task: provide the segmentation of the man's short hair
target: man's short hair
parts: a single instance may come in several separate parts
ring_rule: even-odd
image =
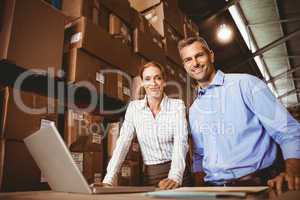
[[[204,38],[200,37],[201,36],[198,36],[194,37],[190,37],[183,39],[179,41],[177,46],[179,51],[180,52],[183,48],[192,44],[195,42],[200,42],[208,51],[212,51],[211,50],[208,45]]]

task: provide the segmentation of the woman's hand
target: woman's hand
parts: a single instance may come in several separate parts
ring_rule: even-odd
[[[102,182],[98,183],[94,183],[90,184],[90,187],[112,187],[112,185],[107,183],[103,183]]]
[[[180,186],[178,182],[175,181],[168,178],[164,178],[166,179],[161,180],[158,185],[160,189],[171,189],[178,188]]]

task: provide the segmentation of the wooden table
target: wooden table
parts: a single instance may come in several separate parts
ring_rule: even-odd
[[[154,198],[146,197],[143,193],[125,194],[112,194],[90,195],[78,194],[66,193],[47,191],[38,191],[36,192],[24,192],[4,193],[0,193],[0,200],[20,200],[18,199],[27,200],[159,200],[158,198]],[[300,191],[288,191],[277,197],[273,196],[273,191],[268,191],[260,194],[254,195],[248,195],[245,199],[251,200],[270,199],[295,200],[300,200]],[[223,198],[229,200],[234,198]],[[218,198],[218,200],[222,200],[222,198]]]

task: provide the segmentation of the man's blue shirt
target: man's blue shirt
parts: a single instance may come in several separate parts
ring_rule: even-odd
[[[196,172],[204,171],[206,174],[205,181],[215,182],[217,184],[221,184],[229,180],[238,178],[267,167],[273,163],[276,157],[277,148],[276,143],[279,144],[282,150],[284,159],[293,158],[300,158],[300,125],[287,111],[278,101],[268,88],[264,82],[254,76],[243,74],[225,74],[218,70],[213,81],[207,88],[198,90],[198,95],[189,110],[189,118],[192,135],[194,143],[193,171]]]

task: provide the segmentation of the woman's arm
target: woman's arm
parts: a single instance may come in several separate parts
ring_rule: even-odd
[[[134,130],[133,117],[135,113],[134,105],[131,104],[133,103],[129,103],[128,108],[127,108],[124,121],[120,131],[120,135],[117,141],[116,146],[116,147],[113,152],[112,158],[111,158],[107,167],[107,173],[103,181],[103,183],[112,185],[114,179],[121,166],[124,161],[127,154],[133,138],[134,136]]]
[[[168,175],[168,179],[172,180],[178,183],[177,187],[182,184],[183,175],[184,173],[186,164],[185,161],[188,149],[188,133],[186,117],[186,113],[185,106],[182,100],[179,104],[178,107],[180,109],[176,109],[174,114],[175,118],[175,125],[174,142],[172,155],[172,159],[171,168]],[[165,183],[164,188],[169,189],[173,187],[165,185],[171,185],[176,186],[176,185],[170,181],[169,182],[168,180],[163,182]]]

